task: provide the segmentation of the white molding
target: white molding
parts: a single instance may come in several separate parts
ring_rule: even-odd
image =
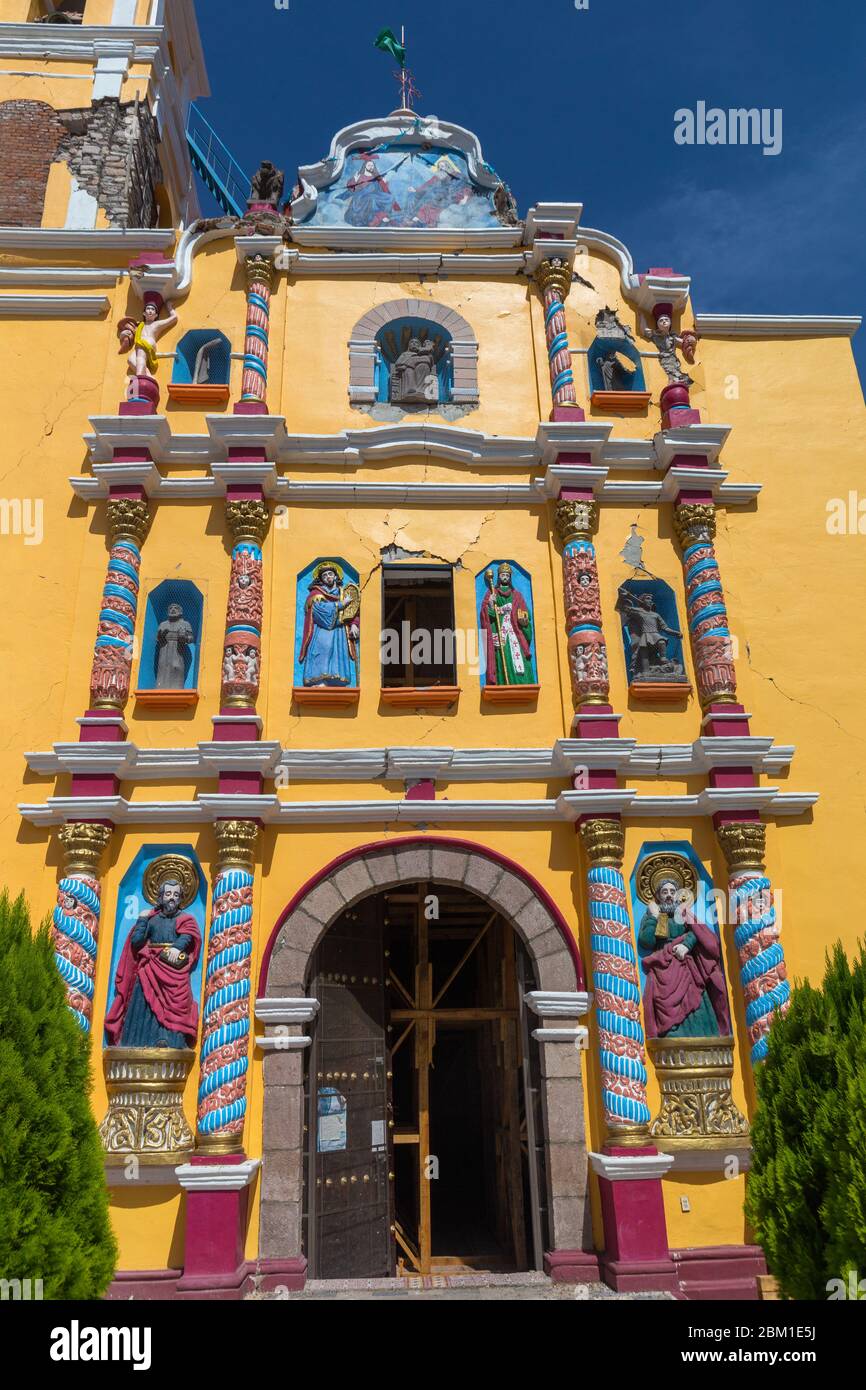
[[[711,466],[715,466],[724,445],[733,427],[729,425],[692,424],[685,426],[670,428],[656,433],[653,439],[657,467],[663,471],[669,468],[675,456],[680,455],[704,457]]]
[[[739,736],[698,737],[692,744],[639,744],[632,738],[557,739],[551,748],[387,748],[284,749],[278,741],[204,741],[192,747],[142,748],[131,742],[56,742],[51,750],[24,753],[29,768],[40,775],[110,772],[130,782],[215,777],[221,770],[254,770],[267,778],[284,769],[291,782],[362,781],[404,781],[407,777],[466,783],[492,781],[513,782],[572,778],[579,768],[606,768],[634,778],[663,779],[705,773],[713,767],[748,765],[758,772],[776,772],[790,765],[796,749],[791,745],[775,745],[771,737]],[[213,716],[213,723],[250,723],[252,716]],[[117,727],[117,719],[86,718],[87,725]]]
[[[71,319],[88,319],[97,318],[107,313],[110,307],[110,300],[105,296],[29,294],[2,294],[0,298],[0,317]]]
[[[549,465],[543,476],[535,479],[535,486],[540,495],[549,500],[558,499],[563,489],[572,488],[591,489],[595,496],[602,497],[609,490],[608,479],[609,468],[604,466],[557,464]],[[654,484],[643,485],[653,487]]]
[[[420,251],[441,252],[475,250],[481,248],[514,248],[522,244],[522,228],[505,226],[486,228],[372,228],[299,224],[291,227],[291,241],[295,246],[345,251],[368,251],[371,247],[381,251],[383,246]]]
[[[238,1191],[248,1186],[253,1182],[262,1162],[258,1157],[233,1164],[222,1163],[192,1164],[184,1164],[175,1168],[174,1172],[181,1187],[187,1191]]]
[[[661,1179],[667,1174],[674,1162],[673,1155],[662,1153],[653,1154],[617,1155],[589,1152],[588,1157],[596,1175],[609,1181]]]
[[[43,267],[24,268],[0,268],[0,288],[9,285],[28,285],[63,288],[80,287],[114,287],[120,279],[129,274],[126,270],[119,268],[107,268]]]
[[[585,991],[574,992],[533,990],[526,993],[523,998],[530,1010],[540,1017],[581,1017],[588,1013],[591,1003],[591,995]]]
[[[588,1046],[589,1032],[585,1026],[580,1026],[573,1028],[538,1028],[532,1030],[531,1035],[534,1039],[543,1044],[550,1043],[562,1044],[569,1043],[581,1050],[585,1050]]]
[[[535,440],[538,462],[545,466],[557,463],[559,456],[564,452],[590,454],[590,463],[594,466],[601,464],[605,457],[613,427],[612,423],[593,421],[572,422],[554,421],[539,421]]]
[[[74,250],[85,250],[97,255],[104,251],[121,251],[132,256],[139,252],[153,250],[166,251],[174,242],[176,234],[173,229],[110,229],[76,230],[45,228],[20,228],[0,227],[0,250],[28,250],[37,255]]]
[[[256,1035],[254,1041],[256,1047],[265,1052],[286,1052],[303,1050],[312,1045],[312,1036],[299,1034],[297,1035],[280,1035],[276,1036],[262,1035]]]
[[[735,337],[802,337],[838,336],[853,337],[863,321],[860,316],[812,315],[788,315],[722,314],[703,313],[695,315],[695,328],[702,336]]]
[[[286,247],[277,257],[277,266],[293,276],[322,275],[352,275],[373,274],[377,276],[395,275],[407,278],[450,276],[512,277],[524,273],[531,273],[530,258],[524,253],[495,253],[473,256],[466,253],[398,253],[380,252],[335,253],[321,252],[306,254]]]
[[[255,1000],[255,1017],[267,1025],[278,1025],[299,1024],[314,1021],[320,1009],[320,1003],[317,999],[308,997],[299,998],[287,997],[260,997]]]

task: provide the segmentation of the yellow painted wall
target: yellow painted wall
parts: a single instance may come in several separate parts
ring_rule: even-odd
[[[544,508],[351,508],[298,506],[265,544],[264,670],[260,703],[265,735],[293,747],[548,746],[571,728],[559,562]],[[734,426],[722,458],[732,481],[760,481],[764,490],[755,506],[720,511],[717,548],[731,624],[739,649],[738,680],[754,733],[797,746],[793,767],[771,783],[821,793],[814,814],[767,824],[767,864],[781,903],[782,938],[792,977],[820,977],[825,950],[837,936],[852,950],[861,929],[855,911],[826,912],[819,884],[832,863],[836,902],[856,903],[860,871],[858,854],[839,851],[857,840],[866,760],[859,720],[865,662],[859,599],[866,579],[861,538],[827,534],[827,502],[857,486],[864,459],[863,405],[848,342],[840,340],[703,340],[691,399],[706,421]],[[86,322],[19,320],[0,336],[0,417],[5,421],[2,496],[43,502],[43,544],[26,546],[23,536],[0,536],[0,561],[9,601],[0,610],[0,660],[7,675],[8,734],[0,747],[0,770],[9,803],[39,802],[68,784],[26,772],[23,753],[77,737],[75,719],[87,706],[89,666],[106,560],[104,506],[89,507],[72,496],[67,478],[87,470],[87,416],[115,413],[124,388],[124,359],[117,354],[116,322],[136,305],[122,279],[104,319]],[[525,285],[460,279],[407,281],[394,277],[281,278],[272,304],[270,403],[292,432],[324,433],[376,423],[347,404],[347,338],[358,319],[375,304],[405,297],[428,298],[464,314],[478,336],[481,406],[460,423],[492,433],[531,436],[550,405],[540,300]],[[378,701],[379,563],[389,542],[454,562],[457,627],[475,624],[473,576],[495,559],[515,559],[532,574],[541,693],[535,712],[482,709],[476,675],[460,670],[461,699],[456,712],[393,712]],[[143,552],[140,615],[150,589],[166,577],[192,579],[205,594],[205,625],[198,707],[157,715],[129,701],[129,738],[143,747],[187,746],[210,738],[218,697],[229,546],[220,502],[160,505]],[[331,552],[351,562],[363,577],[361,699],[356,711],[328,713],[290,707],[296,576],[315,556]],[[597,543],[614,707],[622,715],[621,734],[644,743],[689,743],[701,732],[698,704],[664,711],[630,706],[615,607],[617,585],[630,575],[619,554],[634,522],[645,538],[644,564],[674,588],[685,621],[681,566],[672,533],[671,508],[604,504]],[[262,950],[284,906],[311,874],[348,849],[397,833],[396,827],[320,826],[265,832],[255,896],[253,981],[257,981]],[[509,856],[537,877],[575,928],[588,969],[590,956],[581,864],[570,825],[464,825],[441,828]],[[718,1245],[743,1241],[742,1178],[679,1174],[664,1183],[671,1245]],[[188,329],[216,325],[242,350],[245,296],[233,244],[209,245],[196,260],[192,291],[179,306],[181,325],[159,345],[167,353]],[[114,1193],[112,1209],[125,1269],[179,1264],[179,1198],[164,1189]],[[55,836],[8,811],[0,823],[0,881],[27,892],[36,918],[53,906],[58,860]],[[141,845],[188,841],[208,873],[214,845],[206,827],[118,829],[107,864],[95,1011],[98,1026],[104,1011],[119,881]],[[294,468],[292,477],[527,482],[538,470],[496,470],[412,457],[362,468]],[[593,255],[578,267],[594,290],[575,285],[566,313],[572,347],[588,348],[597,310],[609,303],[638,334],[635,312],[620,299],[618,268]],[[727,877],[709,820],[627,823],[626,876],[645,839],[688,839],[720,887]],[[753,1101],[735,955],[728,931],[725,958],[738,1037],[734,1098],[743,1109]],[[398,784],[294,783],[280,793],[285,799],[398,798]],[[442,784],[436,794],[456,798],[555,795],[561,784]],[[248,1092],[247,1152],[261,1153],[262,1063],[254,1053]],[[586,1059],[588,1143],[602,1144],[595,1038]],[[205,433],[202,412],[166,403],[169,363],[160,364],[164,407],[174,433]],[[656,403],[642,416],[616,419],[616,436],[649,438],[660,426]],[[145,783],[121,791],[140,800],[194,795],[194,787]],[[699,791],[703,779],[635,783],[641,792]],[[246,1253],[256,1252],[258,1207],[253,1205]],[[663,379],[656,364],[644,362],[655,398]],[[188,1082],[185,1108],[194,1120],[196,1073]],[[104,1113],[105,1093],[98,1063],[95,1110]],[[577,394],[585,400],[581,358],[576,359]],[[650,1107],[659,1095],[651,1074]]]

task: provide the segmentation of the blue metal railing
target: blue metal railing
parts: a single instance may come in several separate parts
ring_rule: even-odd
[[[216,200],[226,213],[240,217],[244,214],[250,191],[251,181],[238,164],[195,104],[190,104],[186,132],[192,164]]]

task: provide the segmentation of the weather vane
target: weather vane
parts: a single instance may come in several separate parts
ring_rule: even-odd
[[[399,65],[399,72],[395,73],[395,78],[399,82],[401,91],[401,108],[410,110],[414,109],[413,102],[422,95],[417,88],[412,73],[406,68],[406,46],[404,26],[401,25],[401,33],[399,42],[390,27],[383,29],[376,38],[374,46],[395,58]]]

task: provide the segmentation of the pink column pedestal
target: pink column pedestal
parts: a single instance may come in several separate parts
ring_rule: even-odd
[[[193,1155],[189,1162],[175,1170],[186,1197],[184,1272],[177,1285],[177,1293],[220,1296],[219,1292],[240,1287],[249,1272],[244,1264],[244,1247],[251,1183],[259,1166],[258,1161],[250,1161],[242,1154],[226,1154],[218,1158]]]
[[[600,1260],[602,1276],[611,1287],[622,1292],[660,1291],[678,1292],[677,1272],[668,1247],[661,1179],[674,1161],[672,1156],[660,1154],[652,1147],[638,1149],[609,1147],[601,1154],[589,1154],[590,1160],[598,1179],[602,1205],[605,1241],[605,1251]]]
[[[555,1283],[598,1283],[601,1277],[598,1254],[594,1251],[576,1250],[555,1250],[544,1253],[543,1264],[544,1273]]]

